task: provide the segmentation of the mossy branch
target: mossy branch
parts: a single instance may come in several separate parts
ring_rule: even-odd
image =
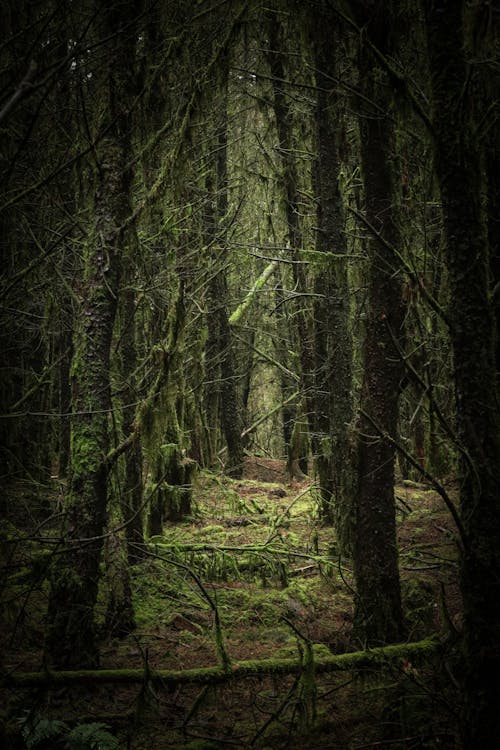
[[[241,322],[242,319],[257,293],[262,289],[269,278],[274,272],[278,266],[278,261],[274,260],[268,265],[257,279],[243,301],[230,316],[228,321],[230,326],[234,326]]]
[[[191,684],[216,684],[249,677],[256,677],[298,674],[304,670],[302,660],[291,658],[275,658],[260,660],[247,660],[232,664],[229,668],[221,666],[203,667],[184,670],[150,670],[148,678],[153,684],[171,686]],[[314,664],[315,674],[366,670],[381,670],[388,667],[397,668],[404,662],[410,661],[414,663],[427,661],[438,653],[442,647],[439,641],[433,637],[416,642],[392,645],[344,654],[335,654],[315,657]],[[86,684],[141,684],[144,680],[144,668],[136,669],[120,669],[30,672],[13,672],[3,675],[0,679],[0,686],[27,688],[39,686],[57,687]]]

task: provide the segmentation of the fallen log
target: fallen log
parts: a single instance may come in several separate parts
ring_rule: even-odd
[[[102,684],[106,683],[121,684],[142,683],[146,680],[167,687],[192,684],[219,684],[243,678],[288,675],[301,673],[305,667],[297,658],[275,658],[259,660],[247,660],[233,663],[226,670],[220,666],[205,667],[182,670],[144,669],[111,669],[27,672],[11,672],[0,677],[0,686],[26,688],[41,686],[52,687],[87,684]],[[349,671],[359,671],[367,669],[380,670],[384,668],[420,663],[439,653],[442,644],[435,637],[416,642],[392,645],[343,654],[320,655],[314,658],[314,673],[319,674]]]

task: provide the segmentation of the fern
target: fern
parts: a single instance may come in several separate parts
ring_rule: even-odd
[[[91,723],[78,725],[68,733],[65,748],[68,750],[118,750],[119,746],[118,740],[108,731],[107,725],[100,723]]]
[[[61,747],[62,738],[66,740],[64,747],[68,750],[119,750],[118,740],[108,731],[107,725],[100,723],[78,724],[71,731],[65,722],[58,720],[54,720],[43,717],[36,716],[32,718],[23,720],[22,734],[27,750],[33,750],[48,741],[54,743],[58,740],[57,747]],[[45,743],[45,747],[50,746]]]
[[[22,735],[28,750],[31,750],[47,740],[54,739],[67,732],[68,728],[64,721],[48,719],[43,717],[36,716],[32,719],[25,719],[23,722]]]

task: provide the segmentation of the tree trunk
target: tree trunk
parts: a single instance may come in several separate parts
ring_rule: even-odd
[[[313,21],[313,41],[315,53],[317,96],[317,158],[314,181],[317,195],[317,233],[316,248],[323,257],[316,269],[314,311],[315,357],[315,427],[312,440],[321,495],[320,514],[323,520],[333,523],[337,520],[337,534],[344,552],[348,549],[348,532],[352,510],[355,467],[350,460],[349,427],[353,417],[352,368],[353,351],[350,324],[350,308],[344,209],[339,184],[339,178],[341,163],[339,149],[342,120],[337,96],[334,92],[333,83],[337,74],[336,56],[340,38],[338,33],[331,38],[331,31],[328,27],[329,16],[315,13]]]
[[[393,123],[385,113],[389,111],[391,101],[386,80],[366,46],[362,44],[360,51],[360,83],[363,100],[360,99],[361,158],[365,193],[365,217],[371,228],[368,244],[369,267],[366,332],[363,351],[363,373],[358,453],[359,467],[355,536],[353,550],[357,596],[355,612],[356,627],[362,638],[371,646],[401,640],[405,634],[402,612],[395,521],[394,480],[395,449],[384,436],[395,438],[397,434],[399,389],[403,368],[398,348],[402,347],[404,312],[397,258],[393,250],[399,247],[399,236],[394,216],[395,206],[392,166],[394,157]],[[387,20],[383,11],[383,3],[378,2],[372,10],[372,3],[360,3],[358,25],[367,27],[368,37],[385,53],[387,46]]]
[[[283,443],[287,462],[287,472],[290,477],[293,473],[291,458],[292,452],[291,448],[293,428],[298,412],[297,405],[286,400],[297,390],[297,381],[293,378],[294,366],[290,353],[293,349],[293,332],[291,328],[291,323],[284,306],[284,294],[281,269],[277,268],[277,282],[275,288],[275,296],[276,304],[275,309],[277,333],[275,341],[276,358],[283,367],[279,369],[280,385],[283,406],[281,410]]]
[[[95,199],[96,230],[94,239],[87,252],[85,294],[77,323],[72,369],[73,387],[73,414],[71,430],[71,478],[66,536],[67,552],[55,567],[52,577],[49,604],[47,646],[50,662],[59,666],[92,666],[97,664],[98,656],[94,623],[94,611],[100,575],[99,568],[107,504],[107,477],[103,462],[109,447],[108,414],[110,407],[109,361],[111,340],[115,315],[118,280],[117,218],[122,215],[124,195],[123,183],[124,155],[120,143],[109,137],[101,146],[101,174]]]
[[[237,373],[231,329],[229,324],[227,308],[228,302],[226,228],[228,203],[227,166],[227,60],[224,60],[222,90],[221,114],[216,135],[217,143],[215,160],[209,158],[210,167],[213,172],[208,181],[207,237],[212,248],[212,257],[215,261],[215,268],[212,272],[208,292],[208,301],[209,313],[207,317],[211,349],[206,353],[218,363],[220,380],[216,387],[214,383],[209,384],[209,392],[215,387],[214,394],[208,398],[214,420],[215,394],[217,390],[220,396],[219,407],[222,430],[226,441],[228,455],[225,470],[228,475],[238,479],[242,476],[244,461],[244,450],[241,436],[242,430],[242,402],[237,386]],[[208,429],[214,433],[215,426],[208,423]]]
[[[268,12],[269,33],[269,46],[268,57],[273,89],[276,124],[282,168],[282,192],[285,204],[285,211],[290,257],[292,261],[293,278],[295,290],[299,293],[305,294],[309,288],[305,266],[301,262],[300,253],[303,241],[300,219],[299,198],[299,181],[294,144],[293,125],[293,112],[285,90],[286,73],[284,63],[286,52],[285,31],[276,11],[272,10]],[[307,426],[311,434],[314,426],[313,376],[314,371],[313,338],[310,311],[304,298],[299,298],[294,313],[296,323],[298,343],[298,351],[301,367],[301,385],[303,393],[303,404],[307,422],[303,424],[302,430]],[[297,464],[296,457],[288,456],[289,471]],[[307,454],[298,459],[304,469],[307,463]],[[310,443],[308,438],[301,441],[304,447]]]
[[[121,508],[123,519],[126,525],[125,532],[127,543],[127,557],[129,565],[134,563],[143,556],[144,538],[144,531],[142,505],[143,497],[142,452],[139,440],[135,440],[125,455],[125,475]],[[122,405],[122,431],[125,438],[134,430],[135,409],[134,405],[137,399],[134,373],[137,366],[137,355],[135,337],[136,326],[135,321],[135,294],[132,288],[124,291],[122,306],[121,367],[123,380]],[[132,246],[136,249],[137,245],[135,241]]]
[[[112,37],[100,91],[110,124],[107,136],[100,142],[97,154],[99,169],[94,206],[94,231],[86,247],[84,278],[79,316],[76,325],[71,373],[73,382],[73,411],[71,427],[70,485],[65,534],[66,551],[57,560],[52,571],[49,600],[46,649],[49,662],[58,666],[71,667],[96,666],[99,658],[94,618],[100,575],[100,562],[107,511],[107,471],[104,460],[109,448],[108,415],[111,407],[110,388],[110,349],[117,304],[120,253],[123,237],[120,228],[129,211],[129,182],[126,170],[128,135],[128,123],[124,110],[116,110],[117,102],[123,108],[127,89],[127,75],[130,68],[130,47],[119,31],[127,14],[103,8],[103,37]]]
[[[500,732],[500,713],[498,709],[498,675],[500,671],[500,515],[498,501],[500,494],[500,413],[496,376],[496,321],[489,293],[490,269],[487,217],[484,204],[485,170],[481,139],[477,136],[478,124],[482,124],[492,102],[486,98],[480,83],[481,67],[469,61],[475,57],[466,46],[471,38],[483,49],[485,40],[467,4],[444,0],[428,3],[428,30],[434,105],[435,162],[441,193],[450,289],[450,312],[457,404],[457,422],[463,449],[460,461],[460,507],[466,537],[461,566],[461,588],[464,606],[465,688],[465,710],[462,724],[464,748],[496,749]]]

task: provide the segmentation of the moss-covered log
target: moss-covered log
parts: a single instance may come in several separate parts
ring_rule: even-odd
[[[387,667],[396,668],[410,660],[412,664],[426,662],[441,650],[441,643],[433,637],[417,642],[393,645],[344,654],[321,655],[314,659],[314,670],[316,674],[351,671],[372,670],[376,671]],[[149,681],[168,687],[173,685],[192,684],[218,684],[241,678],[298,674],[305,666],[298,660],[291,657],[259,660],[247,660],[232,664],[230,668],[225,670],[219,666],[195,668],[184,670],[149,670],[146,677]],[[34,672],[13,672],[0,678],[0,686],[27,688],[44,685],[56,687],[73,685],[110,683],[119,684],[142,683],[145,679],[145,669],[108,669],[100,670],[56,671]]]

